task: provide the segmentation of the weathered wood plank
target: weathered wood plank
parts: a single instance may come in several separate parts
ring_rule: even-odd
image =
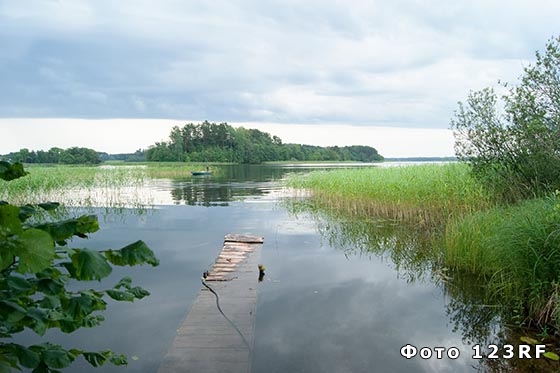
[[[158,373],[198,372],[216,373],[220,372],[245,373],[250,372],[256,307],[258,276],[259,276],[258,263],[260,251],[264,238],[259,236],[239,235],[229,234],[224,239],[224,246],[214,265],[206,274],[206,283],[219,294],[221,308],[228,317],[237,327],[251,348],[248,348],[242,338],[231,324],[218,312],[215,296],[206,287],[202,287],[189,312],[186,316],[159,368]]]
[[[264,241],[264,237],[260,236],[249,235],[235,234],[229,234],[224,237],[224,242],[234,242],[255,243],[263,243]]]

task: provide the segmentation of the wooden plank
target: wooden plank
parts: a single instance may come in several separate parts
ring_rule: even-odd
[[[218,294],[221,308],[242,334],[243,338],[218,310],[215,296],[206,287],[202,287],[189,312],[186,316],[159,368],[158,373],[201,372],[215,373],[219,372],[244,373],[250,372],[256,306],[260,251],[264,238],[259,236],[237,235],[230,234],[224,238],[224,246],[214,265],[206,274],[206,283]],[[245,346],[243,337],[250,347]],[[223,260],[232,257],[231,261]],[[242,240],[233,242],[227,240]]]
[[[233,242],[254,243],[263,243],[264,241],[264,237],[260,236],[249,235],[237,234],[229,234],[224,237],[224,242]]]

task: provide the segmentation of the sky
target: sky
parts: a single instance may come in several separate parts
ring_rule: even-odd
[[[560,2],[552,0],[511,1],[481,0],[429,0],[355,1],[315,0],[297,1],[231,0],[227,1],[149,0],[40,0],[16,1],[0,0],[0,154],[26,147],[35,150],[54,147],[85,146],[112,153],[131,152],[167,138],[171,126],[208,121],[264,130],[287,141],[315,145],[371,145],[387,157],[426,156],[448,156],[453,154],[453,137],[448,125],[459,100],[464,101],[470,91],[498,85],[498,80],[514,82],[534,59],[535,51],[543,49],[548,39],[559,34]]]

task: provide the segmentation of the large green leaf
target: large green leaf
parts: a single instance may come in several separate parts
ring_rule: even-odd
[[[79,249],[71,256],[72,264],[72,269],[65,263],[70,272],[71,276],[79,280],[87,281],[92,280],[100,280],[110,274],[112,270],[111,266],[108,264],[106,259],[99,252],[86,249]]]
[[[97,367],[102,366],[108,359],[112,364],[117,365],[127,365],[127,360],[125,356],[121,354],[116,354],[110,350],[107,350],[99,352],[83,352],[84,357],[92,366]]]
[[[127,265],[132,266],[140,264],[149,264],[153,266],[159,265],[159,261],[151,250],[143,241],[139,240],[118,250],[106,250],[105,255],[110,262],[116,265],[122,266]]]
[[[85,238],[87,233],[93,233],[100,229],[96,215],[84,215],[77,218],[69,219],[57,222],[40,224],[35,226],[35,228],[40,229],[49,233],[54,241],[61,244],[66,244],[66,240],[74,236]]]
[[[19,218],[19,208],[15,206],[8,204],[0,205],[0,227],[7,229],[9,234],[17,234],[21,233],[22,229],[21,222]]]
[[[48,325],[50,321],[48,312],[44,309],[40,308],[29,308],[27,312],[26,326],[33,330],[36,333],[41,336],[45,334],[47,329],[48,329]]]
[[[20,277],[11,275],[6,278],[6,280],[7,284],[11,291],[17,292],[20,293],[24,293],[29,291],[33,289],[33,286],[29,283],[27,279]]]
[[[37,273],[50,266],[55,255],[54,244],[48,233],[38,229],[30,228],[25,230],[20,234],[19,259],[17,271],[21,273]]]
[[[83,327],[92,328],[100,325],[105,319],[102,315],[89,315],[84,318],[81,323],[80,327]]]
[[[9,358],[5,355],[4,354],[1,361],[0,359],[0,373],[10,373],[12,372],[12,368],[16,368],[17,361],[13,361],[15,362],[12,364],[11,364],[7,361],[5,361]]]
[[[110,289],[105,292],[113,299],[119,301],[126,301],[133,302],[135,298],[133,294],[127,291],[118,290],[112,289]]]
[[[40,361],[40,355],[36,352],[24,346],[19,345],[15,344],[12,344],[15,354],[18,358],[20,364],[25,367],[30,368],[35,368],[39,365]]]
[[[138,286],[132,288],[132,279],[127,276],[122,279],[111,289],[105,292],[112,298],[118,301],[128,301],[132,302],[135,299],[141,299],[151,294],[146,290]]]
[[[59,297],[57,296],[49,295],[45,295],[45,296],[39,303],[41,307],[52,310],[60,306],[61,302]]]
[[[105,310],[106,304],[102,297],[102,293],[82,291],[79,296],[77,296],[62,300],[62,311],[67,314],[70,320],[80,320],[89,315],[95,311],[100,311]]]
[[[36,205],[28,204],[19,207],[19,217],[22,222],[26,221],[28,219],[32,216],[38,213],[38,208],[47,211],[53,211],[61,205],[56,202],[47,202],[45,203],[41,203]]]
[[[51,295],[56,296],[64,292],[65,288],[64,287],[66,284],[64,276],[63,278],[51,279],[53,278],[42,278],[37,281],[37,290],[47,295]],[[70,265],[71,267],[71,262]]]
[[[12,343],[2,343],[0,346],[0,373],[9,373],[16,369],[21,370],[19,365],[20,361],[20,357],[18,357],[18,349],[21,348],[25,348],[25,347]]]
[[[12,324],[20,321],[26,317],[27,310],[18,304],[12,301],[6,300],[0,300],[0,310],[1,318],[7,322]]]
[[[129,276],[125,276],[113,287],[116,289],[123,288],[130,289],[132,285],[132,278]]]
[[[129,290],[130,293],[133,294],[136,299],[141,299],[145,297],[150,295],[150,292],[142,288],[142,287],[137,286],[130,289]]]
[[[35,207],[32,205],[28,204],[19,207],[19,212],[18,216],[21,222],[25,221],[35,214],[37,211]]]
[[[107,360],[107,358],[103,353],[95,352],[84,352],[83,355],[87,362],[94,367],[98,367],[103,365]]]
[[[61,203],[57,202],[46,202],[44,203],[39,203],[38,206],[44,210],[47,211],[52,211],[59,207]]]
[[[119,366],[126,365],[128,364],[126,356],[122,354],[112,354],[109,358],[110,362],[114,365]]]
[[[5,232],[0,225],[0,270],[4,270],[15,263],[15,254],[17,251],[17,237],[6,237]]]
[[[22,177],[28,174],[24,169],[22,164],[18,162],[13,164],[4,161],[0,161],[0,179],[4,180],[9,181]]]
[[[65,350],[60,346],[47,343],[39,346],[43,347],[41,354],[42,359],[49,368],[59,369],[68,367],[75,359],[76,355],[70,351]]]

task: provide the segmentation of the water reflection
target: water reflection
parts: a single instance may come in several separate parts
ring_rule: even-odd
[[[510,307],[499,301],[499,295],[489,293],[485,286],[484,279],[461,273],[453,273],[440,266],[437,247],[441,243],[437,232],[427,232],[402,223],[364,218],[342,216],[333,211],[316,208],[310,199],[302,201],[291,201],[285,204],[292,214],[299,215],[306,213],[315,221],[320,235],[330,246],[343,252],[349,260],[354,256],[373,256],[385,261],[397,271],[399,277],[404,278],[412,287],[421,284],[429,284],[439,289],[444,296],[445,317],[448,319],[454,333],[459,333],[469,364],[476,370],[492,372],[519,371],[532,371],[553,372],[558,371],[558,364],[544,358],[538,360],[516,359],[470,359],[474,352],[472,346],[479,345],[484,353],[490,352],[487,347],[492,344],[503,347],[506,343],[517,347],[521,342],[521,334],[512,332],[505,320],[512,320]],[[421,307],[423,302],[416,300],[408,304],[395,304],[391,309],[399,310],[403,307]],[[421,334],[416,341],[411,337],[409,343],[418,346],[418,340],[425,340],[426,336]],[[357,365],[350,368],[342,367],[348,371],[361,371]],[[353,289],[347,288],[344,293],[352,295]],[[406,328],[410,314],[401,325]],[[368,324],[360,324],[362,329],[367,330]],[[379,299],[383,299],[386,294],[378,294]],[[540,343],[546,344],[546,340],[539,339]],[[389,336],[383,335],[389,344]],[[414,370],[423,371],[417,365]],[[449,370],[457,371],[457,366]],[[385,315],[384,320],[391,319]],[[337,299],[345,298],[337,295]]]
[[[250,196],[255,197],[264,196],[270,192],[264,185],[250,183],[231,183],[212,181],[208,177],[207,179],[183,181],[181,180],[172,180],[171,198],[175,204],[184,204],[194,206],[204,206],[206,207],[217,206],[227,207],[231,201],[238,199],[242,199]]]
[[[351,248],[350,237],[341,235],[342,241],[317,233],[318,225],[327,223],[315,220],[317,215],[300,213],[280,227],[272,248],[264,249],[262,260],[267,266],[267,278],[260,286],[258,299],[253,372],[288,372],[292,371],[313,372],[465,372],[472,371],[469,347],[462,342],[461,336],[448,329],[445,314],[445,300],[441,298],[441,291],[428,281],[406,281],[399,278],[389,257],[381,258],[373,253]],[[462,356],[456,360],[445,359],[425,361],[419,358],[407,360],[400,355],[400,348],[409,342],[421,346],[458,346]],[[331,229],[337,223],[331,221]],[[325,233],[325,226],[319,229]]]
[[[217,170],[215,174],[181,179],[168,179],[171,190],[171,199],[173,204],[182,204],[194,206],[217,207],[227,207],[231,201],[251,199],[252,200],[270,200],[279,198],[279,181],[293,173],[304,173],[317,167],[309,164],[301,164],[296,167],[292,165],[265,165],[237,165],[215,166]],[[361,167],[371,166],[367,164]]]
[[[370,256],[384,258],[393,265],[399,275],[411,281],[427,278],[431,280],[437,269],[437,251],[433,244],[433,232],[432,232],[399,222],[371,217],[350,217],[339,214],[335,211],[316,207],[311,199],[290,199],[283,202],[289,212],[295,215],[307,212],[317,224],[317,229],[322,238],[326,240],[330,246],[342,251],[347,257],[351,255]]]

